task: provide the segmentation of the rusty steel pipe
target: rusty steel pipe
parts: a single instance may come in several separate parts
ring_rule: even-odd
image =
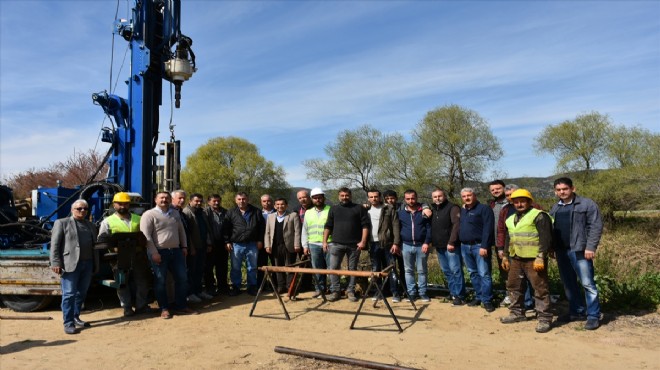
[[[314,274],[337,275],[351,276],[362,277],[370,277],[375,276],[380,277],[384,277],[388,275],[388,273],[380,272],[359,271],[341,270],[318,269],[308,268],[289,267],[281,266],[263,266],[258,268],[265,272],[286,272],[297,273]]]
[[[394,365],[381,363],[358,359],[346,357],[320,353],[285,347],[275,346],[274,351],[278,353],[293,355],[330,362],[359,366],[370,369],[395,370],[416,370],[418,369]]]
[[[52,317],[46,316],[12,316],[0,315],[0,319],[3,320],[52,320]]]

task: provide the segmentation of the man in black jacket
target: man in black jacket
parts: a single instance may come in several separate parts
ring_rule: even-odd
[[[234,296],[240,294],[240,288],[242,280],[241,267],[244,259],[246,261],[247,277],[247,291],[249,295],[257,295],[257,260],[258,250],[263,249],[263,240],[265,229],[265,224],[263,216],[260,210],[249,203],[248,195],[244,192],[238,192],[235,197],[236,207],[231,209],[227,212],[225,224],[224,224],[226,248],[230,254],[231,262],[230,278],[233,286],[230,295]]]
[[[205,284],[206,292],[212,295],[225,294],[229,294],[229,286],[227,282],[229,254],[225,247],[225,243],[223,229],[227,210],[221,206],[222,197],[218,194],[213,194],[208,197],[207,206],[204,210],[207,219],[209,223],[209,232],[212,244],[212,249],[207,255],[207,263],[205,266]]]
[[[449,201],[444,190],[437,188],[432,193],[432,198],[433,202],[432,207],[433,212],[432,225],[432,243],[435,248],[440,266],[445,276],[451,296],[453,306],[463,305],[465,297],[465,285],[462,264],[460,244],[458,238],[460,218],[460,207]]]

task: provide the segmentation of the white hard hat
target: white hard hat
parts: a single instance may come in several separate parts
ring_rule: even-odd
[[[321,188],[316,187],[311,190],[310,196],[313,197],[317,195],[325,195],[325,194]]]

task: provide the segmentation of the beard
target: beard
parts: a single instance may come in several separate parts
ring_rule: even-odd
[[[129,213],[129,210],[125,208],[121,208],[115,211],[118,212],[116,213],[123,215],[125,215]]]

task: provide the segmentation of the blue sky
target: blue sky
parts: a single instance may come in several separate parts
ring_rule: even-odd
[[[369,124],[385,132],[400,132],[407,136],[428,111],[447,104],[458,104],[478,112],[490,125],[506,153],[493,170],[511,176],[548,176],[554,173],[555,158],[535,155],[532,140],[545,127],[593,110],[609,115],[614,123],[660,131],[660,1],[495,1],[473,2],[451,1],[182,1],[182,32],[192,38],[199,71],[183,85],[181,109],[174,111],[175,134],[182,142],[184,158],[213,136],[240,136],[256,144],[264,157],[285,168],[290,185],[315,187],[315,180],[307,180],[302,160],[326,156],[322,148],[343,130]],[[112,31],[116,1],[31,1],[1,0],[0,5],[0,174],[5,175],[27,169],[45,167],[78,151],[93,148],[105,153],[108,145],[97,141],[104,117],[101,109],[91,103],[91,94],[109,88]],[[116,37],[114,79],[120,76],[116,94],[126,97],[127,63],[119,74],[127,43]],[[170,104],[166,93],[161,111],[161,140],[167,140]],[[119,17],[127,18],[127,1],[121,0]]]

